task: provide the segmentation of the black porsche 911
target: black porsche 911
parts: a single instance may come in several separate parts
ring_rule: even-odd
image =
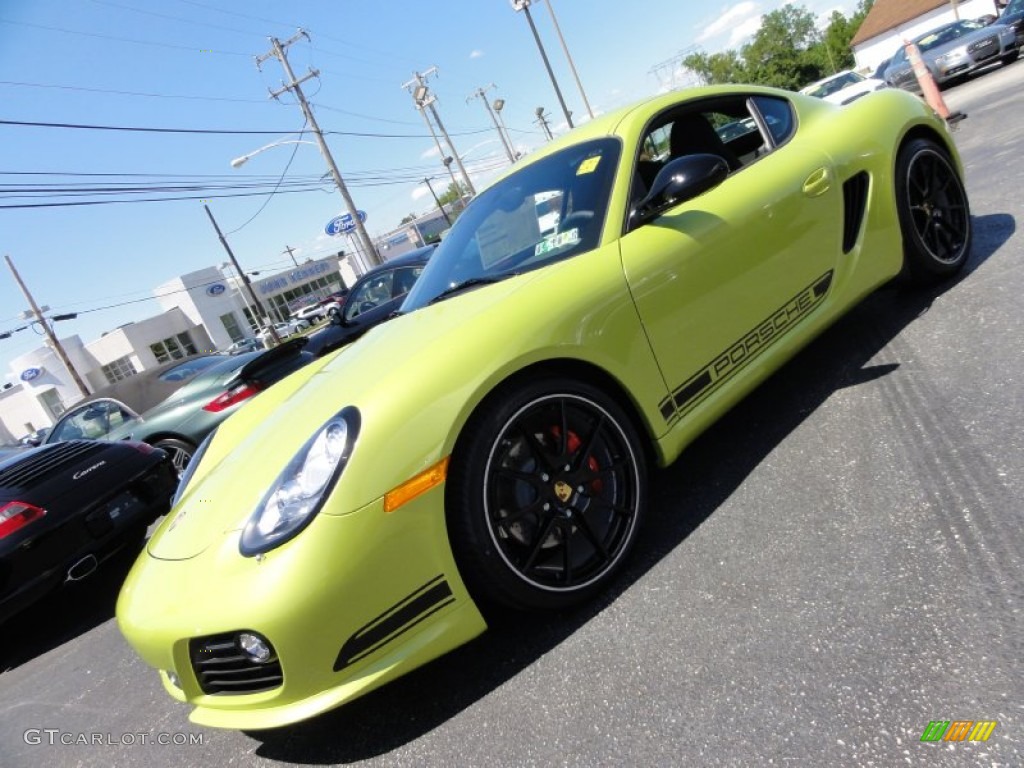
[[[76,440],[34,448],[0,461],[0,623],[68,581],[80,581],[126,545],[138,546],[142,542],[149,524],[168,511],[178,476],[167,453],[148,444],[129,441],[111,442]]]

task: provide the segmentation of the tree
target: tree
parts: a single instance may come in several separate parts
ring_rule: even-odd
[[[452,181],[444,193],[439,196],[438,200],[442,206],[461,200],[464,196],[468,194],[468,188],[461,182],[457,184]]]
[[[400,224],[401,225],[414,221],[418,216],[412,212],[401,219]]]
[[[720,84],[750,82],[744,64],[737,51],[729,50],[721,53],[708,54],[701,52],[691,54],[683,59],[683,66],[695,72],[705,84]]]
[[[786,5],[781,8],[764,15],[761,26],[750,43],[742,48],[741,54],[752,82],[784,88],[796,89],[822,76],[822,68],[818,63],[815,48],[820,43],[821,35],[816,26],[814,15],[803,6]]]

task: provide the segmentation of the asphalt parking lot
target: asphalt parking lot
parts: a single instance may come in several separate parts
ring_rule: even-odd
[[[384,765],[1024,765],[1024,345],[1024,239],[1017,226],[1024,218],[1024,60],[945,93],[951,107],[969,113],[956,134],[966,165],[976,233],[971,260],[960,278],[926,293],[883,288],[825,334],[693,445],[675,465],[655,476],[653,514],[627,570],[601,602],[580,612],[499,625],[469,645],[355,703],[295,727],[261,734],[217,731],[195,727],[121,638],[111,617],[125,561],[4,625],[0,644],[0,766],[164,766],[376,763]],[[922,732],[934,720],[995,720],[997,725],[986,743],[921,743]]]

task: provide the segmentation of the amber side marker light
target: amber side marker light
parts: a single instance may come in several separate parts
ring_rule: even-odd
[[[442,483],[446,479],[450,455],[385,494],[384,499],[384,511],[388,513],[393,512],[408,502]]]

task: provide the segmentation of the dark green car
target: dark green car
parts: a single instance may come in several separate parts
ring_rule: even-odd
[[[105,391],[70,409],[59,419],[45,439],[45,444],[75,439],[121,440],[128,439],[149,443],[169,453],[179,474],[185,469],[200,442],[219,424],[253,396],[312,360],[314,355],[302,350],[306,342],[304,338],[285,343],[271,350],[228,356],[217,355],[185,361],[157,372],[151,378],[141,373],[124,382],[149,392],[163,387],[175,389],[166,398],[151,407],[139,406],[148,399],[134,391],[131,396],[119,397]]]

